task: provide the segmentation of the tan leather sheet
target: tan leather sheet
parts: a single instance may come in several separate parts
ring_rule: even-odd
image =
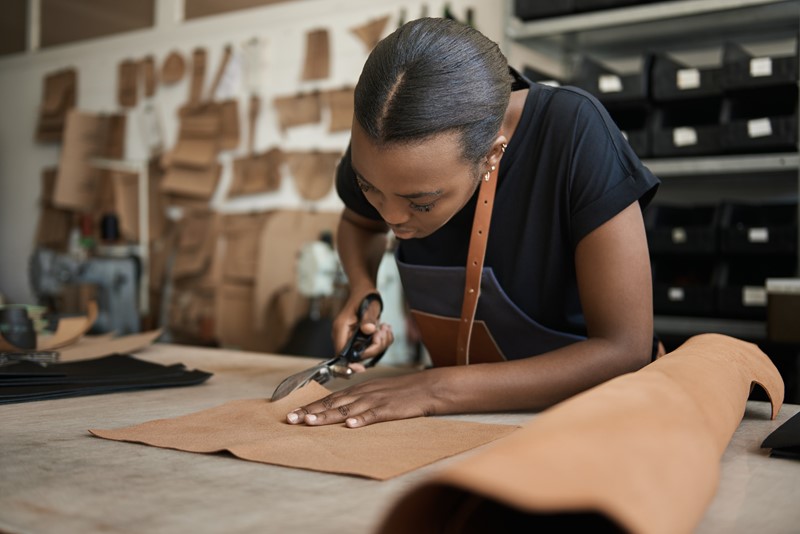
[[[306,93],[299,93],[295,95],[278,97],[274,98],[273,103],[278,115],[278,120],[281,130],[285,132],[288,128],[309,124],[320,123],[322,115],[321,96],[319,92],[315,91]]]
[[[329,77],[330,67],[330,55],[329,32],[325,29],[316,29],[306,33],[306,47],[304,65],[302,76],[303,81],[324,79]]]
[[[328,394],[329,390],[313,381],[307,386],[276,402],[263,399],[247,399],[231,401],[218,407],[171,419],[157,420],[125,428],[109,430],[91,429],[93,435],[112,440],[136,442],[159,447],[199,453],[212,453],[227,451],[240,459],[326,472],[355,475],[382,480],[388,479],[485,444],[514,432],[517,426],[475,423],[435,418],[420,418],[389,422],[356,429],[335,425],[320,427],[296,426],[285,422],[286,415],[291,409],[314,401]]]
[[[363,44],[367,52],[370,52],[377,44],[382,36],[387,25],[390,19],[389,15],[384,16],[369,20],[367,23],[354,27],[350,30]]]
[[[319,200],[325,197],[333,188],[337,166],[342,157],[342,153],[338,151],[311,151],[307,152],[295,151],[288,151],[285,156],[296,188],[301,197],[307,200]]]
[[[620,376],[546,410],[517,432],[458,463],[454,463],[409,490],[390,508],[377,533],[433,532],[483,532],[488,524],[492,531],[604,532],[609,523],[631,533],[676,534],[693,532],[715,494],[719,480],[720,459],[742,417],[753,384],[761,384],[771,400],[773,419],[782,405],[784,393],[783,380],[772,362],[756,345],[723,335],[707,334],[691,337],[680,347],[637,372]]]

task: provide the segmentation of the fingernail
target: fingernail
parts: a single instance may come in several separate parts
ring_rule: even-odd
[[[306,417],[306,421],[310,422],[314,422],[317,418],[317,416],[313,414],[307,414]]]
[[[289,413],[287,416],[288,421],[291,423],[295,423],[297,422],[299,418],[297,414],[295,413]]]
[[[350,418],[346,420],[346,425],[349,427],[353,427],[357,426],[358,422],[355,418]]]

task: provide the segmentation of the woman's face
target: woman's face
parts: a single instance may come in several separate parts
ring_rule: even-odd
[[[444,133],[420,143],[392,145],[381,147],[376,146],[356,121],[353,121],[351,143],[351,159],[357,182],[369,202],[379,213],[398,239],[424,238],[432,234],[459,212],[472,196],[479,182],[479,175],[486,171],[462,160],[458,134]]]

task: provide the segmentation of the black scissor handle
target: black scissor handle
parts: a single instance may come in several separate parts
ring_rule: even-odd
[[[383,309],[383,303],[382,299],[378,293],[374,292],[366,295],[359,306],[357,313],[358,322],[355,332],[346,345],[340,353],[340,357],[351,363],[360,361],[364,352],[370,344],[372,339],[372,334],[366,334],[361,331],[360,323],[371,303],[377,301],[380,305],[381,312]],[[383,353],[377,356],[365,364],[365,366],[373,366],[379,358],[383,356]]]

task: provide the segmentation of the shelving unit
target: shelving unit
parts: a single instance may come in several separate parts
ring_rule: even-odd
[[[797,38],[800,25],[800,0],[672,0],[524,21],[515,16],[515,0],[507,0],[504,49],[512,65],[520,69],[528,65],[561,80],[573,79],[584,56],[613,61],[635,52],[650,53],[669,50],[673,46],[705,46],[767,34],[776,38]],[[642,162],[663,181],[658,197],[682,197],[686,200],[722,198],[730,194],[746,197],[752,192],[756,197],[792,199],[797,203],[800,190],[800,153],[787,152],[688,157],[646,158]],[[675,336],[690,336],[698,333],[712,331],[758,341],[767,339],[767,321],[694,316],[660,315],[655,317],[656,331]],[[798,237],[798,272],[800,276],[800,237]]]

